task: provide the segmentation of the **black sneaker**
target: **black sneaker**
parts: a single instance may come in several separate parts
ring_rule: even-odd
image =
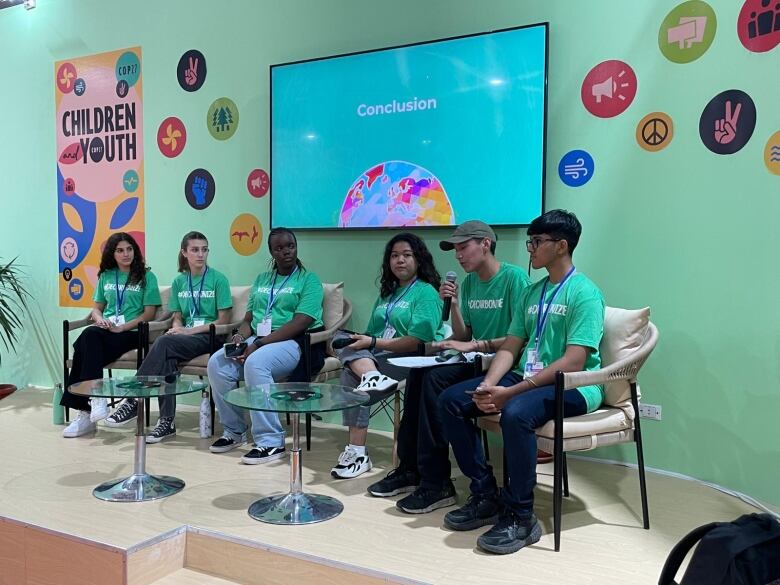
[[[266,463],[279,459],[285,456],[286,452],[284,447],[262,447],[258,448],[253,448],[241,458],[242,462],[250,465]]]
[[[418,514],[427,513],[437,509],[453,505],[456,503],[456,494],[455,489],[450,481],[446,486],[440,489],[431,489],[424,487],[419,487],[410,495],[403,498],[396,503],[396,507],[402,511],[411,514]]]
[[[478,538],[477,543],[478,547],[488,552],[499,554],[507,554],[515,552],[528,545],[534,544],[540,540],[543,531],[536,517],[533,513],[530,518],[522,519],[508,509],[501,516],[497,524]]]
[[[226,436],[223,436],[213,443],[209,448],[212,453],[222,453],[230,451],[240,446],[244,443],[243,439],[238,441],[235,440]]]
[[[498,520],[501,504],[497,493],[490,496],[480,496],[472,494],[468,499],[465,505],[455,510],[448,512],[444,518],[444,523],[449,529],[460,531],[471,530],[486,525],[495,524]]]
[[[146,436],[146,443],[154,444],[173,437],[176,435],[176,430],[173,417],[161,417],[154,428],[151,433]]]
[[[110,427],[120,427],[136,419],[137,415],[137,404],[135,400],[125,400],[112,414],[105,419],[105,424]]]
[[[403,493],[413,492],[419,485],[419,478],[416,473],[399,467],[392,470],[387,474],[385,478],[370,485],[366,490],[372,495],[378,497],[388,497]]]

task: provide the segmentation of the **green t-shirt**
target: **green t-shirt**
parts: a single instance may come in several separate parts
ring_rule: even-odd
[[[278,275],[273,270],[262,273],[256,278],[252,286],[247,310],[252,312],[252,331],[256,334],[258,325],[265,318],[267,309],[273,288],[274,301],[271,309],[272,331],[277,329],[290,321],[297,312],[312,317],[313,321],[308,329],[314,329],[322,326],[322,308],[324,293],[320,279],[311,271],[298,269],[291,275]]]
[[[120,314],[124,316],[125,322],[130,321],[140,316],[144,311],[144,306],[161,306],[161,299],[156,276],[150,271],[146,271],[146,284],[143,288],[140,283],[126,285],[129,273],[124,273],[117,269],[110,269],[100,275],[93,298],[95,302],[104,304],[103,316],[107,318]],[[121,311],[118,305],[117,287],[122,298]]]
[[[486,281],[481,281],[475,272],[467,274],[461,287],[460,298],[461,312],[465,325],[471,328],[473,337],[477,340],[499,338],[506,335],[514,315],[518,310],[522,293],[531,283],[525,271],[519,267],[508,263],[501,263],[499,270],[493,277]]]
[[[383,298],[379,297],[375,302],[366,330],[366,334],[377,337],[383,337],[385,330],[385,321],[388,304],[392,304],[392,309],[389,315],[389,325],[395,329],[394,338],[406,336],[414,337],[423,342],[427,342],[443,339],[442,318],[442,312],[443,304],[436,289],[428,283],[418,280],[410,285],[397,289],[393,295]]]
[[[585,365],[584,370],[591,371],[599,369],[601,364],[599,348],[603,333],[605,302],[602,294],[596,285],[583,274],[577,272],[572,275],[558,294],[549,310],[546,324],[539,342],[538,359],[546,366],[563,356],[568,345],[580,345],[590,349]],[[540,297],[545,283],[549,279],[545,278],[525,289],[520,304],[522,309],[512,321],[508,334],[528,341],[515,371],[519,374],[523,375],[529,349],[534,349]],[[600,406],[604,398],[603,387],[598,385],[577,388],[587,403],[588,412],[592,412]],[[545,306],[551,299],[556,287],[548,283],[545,294]]]
[[[194,326],[195,319],[202,320],[207,324],[214,322],[218,319],[218,311],[232,308],[232,299],[228,279],[220,272],[210,267],[203,275],[190,278],[190,272],[184,272],[177,275],[172,283],[170,299],[168,305],[169,311],[181,313],[182,321],[186,328]],[[200,301],[193,303],[193,296]]]

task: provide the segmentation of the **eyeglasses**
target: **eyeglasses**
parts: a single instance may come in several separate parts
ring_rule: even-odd
[[[533,251],[537,250],[539,246],[543,243],[551,241],[555,242],[563,240],[561,238],[532,238],[526,241],[526,246],[528,251]]]

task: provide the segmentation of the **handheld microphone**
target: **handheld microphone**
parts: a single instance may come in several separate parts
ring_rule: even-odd
[[[442,316],[442,320],[445,321],[449,319],[450,315],[451,305],[452,301],[452,297],[448,297],[444,299],[444,304]],[[454,271],[450,271],[446,273],[445,277],[445,281],[454,283],[457,279],[457,275]]]

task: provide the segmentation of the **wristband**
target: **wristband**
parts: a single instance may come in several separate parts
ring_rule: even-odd
[[[527,381],[531,387],[536,388],[538,388],[538,386],[536,382],[534,381],[532,377],[528,377],[530,378],[525,378],[525,381]]]
[[[368,351],[373,351],[376,347],[377,339],[375,336],[372,336],[370,345],[368,349],[370,350]]]
[[[252,344],[256,347],[261,347],[262,345],[263,338],[261,337],[257,337],[253,340]]]

